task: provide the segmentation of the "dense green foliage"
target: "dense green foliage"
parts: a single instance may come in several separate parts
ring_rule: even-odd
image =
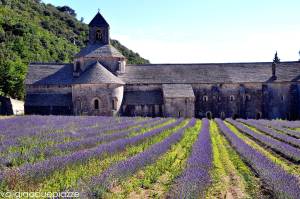
[[[22,99],[24,96],[24,88],[23,84],[27,69],[28,63],[33,62],[71,62],[75,53],[77,53],[80,49],[86,45],[88,36],[88,26],[80,21],[76,20],[76,14],[74,10],[66,6],[62,7],[56,7],[50,4],[46,4],[42,3],[38,0],[0,0],[0,95],[7,95],[16,98]],[[123,55],[127,57],[129,64],[136,64],[149,63],[149,61],[142,58],[137,54],[123,46],[117,40],[112,40],[112,45],[119,49]]]

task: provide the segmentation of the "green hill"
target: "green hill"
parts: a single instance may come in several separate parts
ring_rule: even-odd
[[[68,7],[56,7],[50,4],[45,4],[37,0],[0,0],[0,95],[6,95],[14,98],[23,99],[24,95],[24,88],[23,83],[26,73],[27,67],[29,62],[71,62],[75,53],[87,44],[88,25],[76,19],[76,15],[75,11]],[[112,45],[121,51],[123,55],[127,57],[129,64],[138,64],[149,63],[149,61],[139,56],[139,54],[135,53],[124,46],[118,40],[112,40]]]

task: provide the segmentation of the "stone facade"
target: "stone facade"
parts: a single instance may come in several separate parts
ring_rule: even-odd
[[[75,55],[73,64],[62,64],[34,63],[30,64],[26,82],[26,90],[25,113],[30,114],[72,114],[76,115],[135,116],[166,117],[206,117],[211,118],[216,117],[223,118],[227,117],[254,118],[264,118],[273,119],[278,118],[295,120],[300,118],[300,62],[287,62],[277,63],[267,62],[245,63],[195,64],[161,64],[127,65],[125,57],[116,49],[110,45],[109,30],[109,25],[99,12],[89,25],[90,29],[88,46]]]
[[[121,104],[123,98],[123,94],[124,86],[115,87],[114,85],[99,84],[95,85],[91,84],[83,84],[81,85],[74,85],[72,89],[72,98],[74,114],[79,115],[95,115],[112,116],[116,116],[119,112]]]

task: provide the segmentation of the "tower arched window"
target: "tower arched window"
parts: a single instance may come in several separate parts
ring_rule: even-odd
[[[235,99],[236,98],[232,95],[229,97],[230,101],[234,101]]]
[[[101,40],[102,38],[102,31],[101,30],[97,30],[96,33],[96,40]]]
[[[94,102],[94,108],[95,110],[99,110],[99,99],[95,99]]]

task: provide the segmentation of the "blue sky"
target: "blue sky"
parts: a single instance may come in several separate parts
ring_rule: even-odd
[[[137,52],[142,56],[148,59],[153,63],[194,63],[217,62],[237,62],[260,61],[271,61],[277,49],[279,57],[283,61],[293,61],[299,59],[300,41],[300,0],[200,0],[125,0],[127,1],[113,0],[106,1],[98,0],[43,0],[43,2],[59,6],[67,5],[75,9],[79,20],[82,16],[87,24],[94,16],[99,8],[102,14],[110,24],[111,28],[111,37],[118,40],[127,47]]]

